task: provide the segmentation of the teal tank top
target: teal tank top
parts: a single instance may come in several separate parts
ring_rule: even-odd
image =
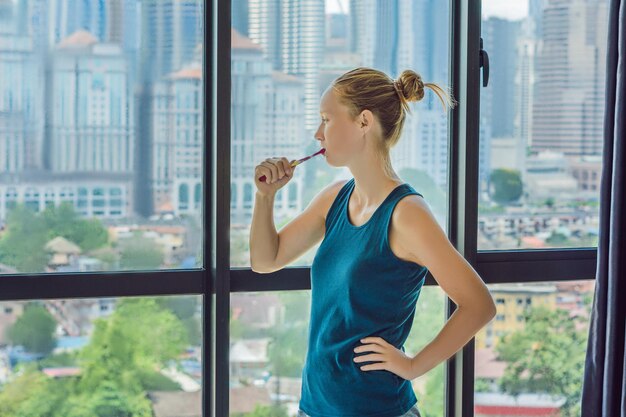
[[[354,348],[363,344],[360,339],[370,336],[380,337],[402,351],[412,325],[416,305],[428,269],[424,266],[400,259],[391,251],[388,241],[388,230],[392,213],[399,200],[410,193],[423,196],[406,183],[397,186],[386,198],[365,224],[356,227],[348,219],[348,202],[354,188],[354,177],[341,188],[329,210],[325,222],[325,235],[315,255],[311,268],[311,305],[308,347],[302,374],[300,409],[312,417],[399,417],[417,403],[411,382],[387,370],[361,370],[360,367],[378,361],[354,362],[353,357],[374,353],[370,352],[354,353]]]

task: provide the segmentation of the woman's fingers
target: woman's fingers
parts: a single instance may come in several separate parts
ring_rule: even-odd
[[[270,183],[273,182],[278,179],[278,170],[276,166],[272,163],[267,161],[265,161],[260,164],[270,170],[270,175],[266,174],[267,178],[266,182]]]

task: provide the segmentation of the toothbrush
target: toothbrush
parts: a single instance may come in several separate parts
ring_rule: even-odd
[[[291,167],[293,167],[300,164],[305,161],[319,154],[324,154],[326,150],[325,148],[321,148],[321,149],[313,154],[303,158],[295,161],[290,164]],[[266,176],[262,175],[259,179],[259,181],[263,182],[266,180]]]

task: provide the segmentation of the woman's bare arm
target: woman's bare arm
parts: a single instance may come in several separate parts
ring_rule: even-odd
[[[412,372],[415,378],[422,375],[456,353],[483,327],[496,315],[496,306],[486,285],[469,263],[453,246],[431,212],[429,207],[422,197],[411,195],[399,202],[394,213],[395,231],[397,231],[398,240],[405,251],[411,254],[413,261],[427,267],[441,287],[458,307],[450,317],[438,335],[412,359]]]
[[[323,238],[325,231],[325,218],[328,210],[339,190],[346,180],[340,180],[329,185],[319,192],[302,212],[287,224],[277,233],[274,225],[273,216],[274,195],[266,196],[257,194],[255,202],[253,217],[250,232],[250,254],[252,270],[259,273],[270,273],[281,269],[299,258]]]

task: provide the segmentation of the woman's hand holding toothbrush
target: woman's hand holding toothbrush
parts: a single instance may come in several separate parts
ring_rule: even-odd
[[[323,148],[313,154],[298,160],[292,160],[291,162],[285,157],[277,158],[279,157],[268,158],[255,167],[255,183],[258,189],[257,193],[263,195],[274,195],[276,192],[290,181],[297,165],[319,154],[324,154],[326,150]]]
[[[276,193],[281,188],[288,183],[293,176],[295,169],[294,160],[290,162],[286,157],[274,157],[272,158],[268,158],[255,167],[255,183],[259,193],[265,195],[271,195]]]

